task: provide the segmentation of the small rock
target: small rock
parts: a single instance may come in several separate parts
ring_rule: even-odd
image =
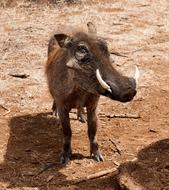
[[[53,180],[54,176],[55,175],[52,175],[48,176],[48,177],[46,181],[49,182],[52,180]]]

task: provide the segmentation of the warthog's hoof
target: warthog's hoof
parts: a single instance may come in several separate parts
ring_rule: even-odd
[[[91,158],[98,162],[103,161],[104,161],[103,157],[99,151],[98,149],[97,151],[93,152],[91,152]]]
[[[78,120],[82,123],[86,123],[87,121],[87,119],[85,115],[84,114],[80,114],[78,117]]]
[[[60,163],[63,164],[67,164],[71,159],[72,153],[71,152],[67,152],[63,151],[61,154],[60,159]]]

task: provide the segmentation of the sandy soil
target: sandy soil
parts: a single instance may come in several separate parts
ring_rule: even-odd
[[[165,0],[146,0],[141,1],[131,0],[107,0],[103,2],[99,1],[86,1],[71,5],[48,6],[44,4],[25,3],[21,2],[15,3],[10,7],[0,7],[0,86],[0,185],[0,189],[23,190],[48,190],[63,189],[74,190],[80,189],[93,190],[116,190],[120,189],[141,190],[169,190],[169,55],[169,2]],[[98,140],[105,162],[97,163],[89,158],[89,146],[86,129],[86,125],[76,120],[76,114],[71,113],[71,122],[73,133],[72,145],[74,154],[73,159],[67,166],[58,164],[62,141],[62,130],[57,120],[51,116],[52,99],[49,94],[44,73],[44,67],[47,56],[47,46],[50,35],[56,30],[69,30],[73,27],[79,27],[86,29],[87,21],[93,21],[97,26],[99,35],[106,39],[110,50],[118,51],[126,57],[112,55],[113,63],[116,68],[128,76],[136,64],[141,72],[137,96],[132,102],[125,104],[119,103],[103,97],[99,101],[98,113],[99,121]],[[79,183],[77,181],[98,172],[118,167],[120,165],[118,175],[110,174],[93,180],[89,180]],[[24,78],[19,78],[12,76],[20,74]],[[122,118],[118,117],[114,118],[113,115],[122,116],[130,116]],[[132,115],[140,117],[132,119]]]

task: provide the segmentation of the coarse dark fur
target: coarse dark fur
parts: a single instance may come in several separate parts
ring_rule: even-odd
[[[52,36],[49,41],[48,46],[48,57],[52,55],[49,55],[54,51],[58,49],[59,48],[60,48],[58,43],[55,37],[56,36]],[[85,123],[86,121],[85,111],[83,107],[77,107],[77,118],[80,122]],[[53,101],[52,109],[53,113],[54,116],[58,117],[57,108],[57,103],[56,105],[55,101]]]
[[[62,125],[64,137],[63,151],[61,157],[61,162],[64,163],[70,160],[72,151],[71,148],[71,138],[72,134],[70,124],[69,113],[72,108],[81,108],[86,107],[87,111],[87,116],[88,134],[90,142],[90,153],[93,158],[98,161],[103,161],[96,138],[97,126],[98,126],[97,121],[96,110],[99,98],[102,95],[121,102],[127,102],[132,100],[136,93],[136,83],[134,79],[121,75],[118,71],[114,69],[111,63],[108,48],[105,41],[93,33],[89,25],[89,33],[79,32],[75,33],[72,37],[65,34],[57,34],[54,36],[60,46],[59,48],[55,48],[49,56],[46,66],[46,71],[49,89],[50,92],[57,106],[58,114]],[[96,71],[98,68],[103,79],[110,87],[112,91],[109,91],[102,87],[96,76]]]

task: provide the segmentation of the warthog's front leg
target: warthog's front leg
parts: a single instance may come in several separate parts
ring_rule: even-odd
[[[63,130],[64,139],[63,150],[61,156],[61,163],[63,164],[68,162],[71,158],[72,151],[71,150],[71,140],[72,132],[70,126],[69,111],[63,108],[58,106],[58,113],[61,123]]]
[[[90,142],[90,153],[92,158],[97,161],[103,161],[103,157],[100,152],[99,149],[98,142],[97,144],[96,137],[97,127],[97,123],[96,108],[87,108],[87,115],[88,131],[88,135]]]

